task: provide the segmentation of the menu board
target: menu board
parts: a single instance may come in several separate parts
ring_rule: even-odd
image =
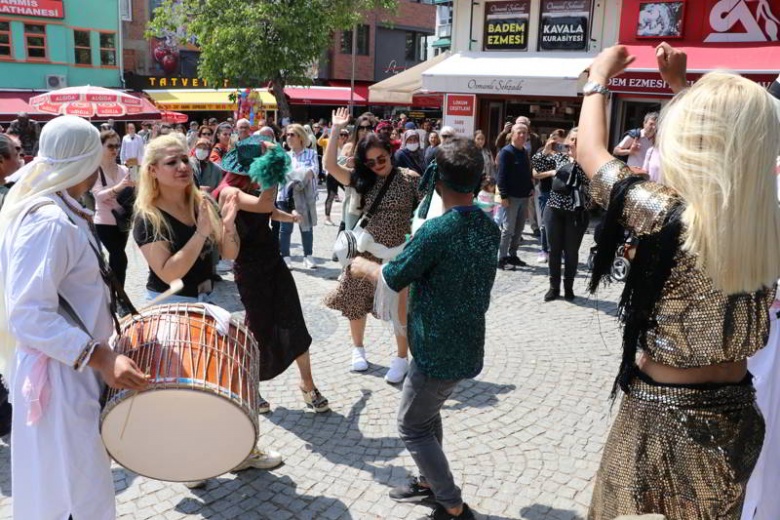
[[[527,50],[528,30],[528,25],[530,9],[530,0],[517,0],[487,2],[485,9],[485,25],[483,50]]]

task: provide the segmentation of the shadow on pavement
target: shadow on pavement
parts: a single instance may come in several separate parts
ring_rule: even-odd
[[[541,504],[533,504],[533,505],[522,508],[520,512],[520,518],[523,520],[585,520],[583,516],[572,510],[557,509],[547,505]]]
[[[503,385],[474,379],[468,379],[460,382],[450,398],[443,407],[443,409],[452,410],[459,410],[469,408],[481,408],[492,407],[499,403],[498,395],[507,394],[513,391],[517,388],[514,384]],[[451,401],[457,401],[453,405]]]
[[[200,518],[226,518],[246,520],[269,520],[282,517],[304,520],[323,518],[335,518],[349,520],[353,518],[344,502],[338,499],[296,493],[297,485],[288,475],[280,476],[266,471],[248,470],[238,474],[235,479],[216,478],[210,480],[205,488],[192,490],[193,497],[185,497],[177,503],[174,510],[185,515],[198,514]]]
[[[346,465],[369,473],[376,482],[389,485],[391,481],[399,482],[411,475],[404,468],[391,465],[387,462],[397,458],[405,448],[399,437],[366,437],[359,429],[360,415],[366,406],[368,400],[371,395],[371,391],[363,389],[361,398],[354,404],[346,417],[332,411],[325,414],[315,414],[301,410],[293,410],[279,407],[267,419],[294,434],[305,442],[305,448],[323,457],[330,462],[337,465]]]

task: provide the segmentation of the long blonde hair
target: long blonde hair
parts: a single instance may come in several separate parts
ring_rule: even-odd
[[[143,161],[140,170],[134,209],[136,216],[144,219],[150,223],[155,241],[170,241],[172,234],[172,230],[156,204],[160,194],[160,188],[156,178],[151,174],[150,167],[157,164],[167,156],[170,149],[175,148],[179,154],[187,155],[187,149],[178,136],[171,134],[155,138],[146,145]],[[189,214],[197,221],[197,211],[205,196],[201,190],[197,189],[194,181],[185,189],[185,196]],[[222,226],[215,204],[209,204],[209,215],[212,225],[211,241],[218,244],[221,240]]]
[[[771,96],[756,83],[731,73],[717,71],[705,75],[691,88],[667,106],[662,114],[658,141],[665,183],[679,193],[687,204],[683,217],[685,232],[684,249],[695,255],[698,264],[712,279],[716,288],[728,294],[754,291],[772,285],[780,274],[780,216],[774,171],[777,157],[780,152],[780,123]]]

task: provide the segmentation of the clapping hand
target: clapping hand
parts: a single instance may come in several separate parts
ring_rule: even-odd
[[[342,128],[348,124],[350,120],[350,115],[348,109],[344,107],[341,107],[332,112],[332,124],[334,129],[338,128]]]
[[[204,197],[200,204],[196,224],[196,233],[204,237],[210,237],[213,231],[212,223],[209,214],[210,209],[209,206],[210,202]]]
[[[222,206],[222,220],[223,226],[227,229],[233,229],[235,224],[235,220],[238,210],[238,197],[239,193],[238,191],[234,191],[227,196]]]

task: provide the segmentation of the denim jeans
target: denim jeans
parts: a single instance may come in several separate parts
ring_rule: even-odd
[[[505,208],[504,216],[501,227],[501,235],[499,251],[499,260],[508,256],[516,256],[522,234],[525,224],[530,197],[509,197],[509,206]]]
[[[279,239],[281,256],[286,257],[290,256],[290,246],[294,223],[288,222],[281,222],[279,228]],[[302,244],[304,252],[304,256],[311,256],[313,251],[313,228],[308,231],[300,230]],[[287,212],[289,211],[286,202],[277,202],[277,207],[281,210]]]
[[[456,485],[443,449],[443,436],[442,421],[440,412],[443,405],[453,392],[460,380],[445,380],[430,378],[417,368],[413,359],[403,386],[398,416],[398,430],[401,438],[418,467],[421,476],[430,486],[434,493],[437,502],[447,508],[453,508],[462,504],[461,490]]]

